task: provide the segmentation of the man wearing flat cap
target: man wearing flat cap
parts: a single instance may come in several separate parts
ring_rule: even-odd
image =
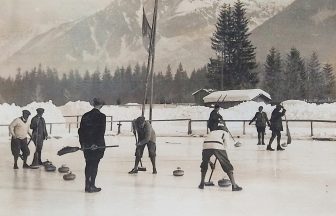
[[[42,108],[38,108],[37,110],[36,108],[37,114],[37,115],[32,118],[31,122],[30,127],[32,130],[32,140],[34,143],[36,147],[36,150],[34,154],[34,158],[32,164],[32,166],[42,165],[41,154],[44,140],[47,140],[48,136],[45,120],[42,116],[44,112],[44,109]]]
[[[138,166],[141,159],[142,158],[145,147],[147,146],[148,149],[149,157],[151,161],[153,169],[153,174],[157,174],[156,165],[156,135],[154,130],[149,122],[145,121],[145,119],[143,116],[139,117],[135,120],[135,129],[138,135],[138,143],[136,144],[135,159],[134,168],[128,173],[130,174],[134,174],[138,172]]]
[[[27,138],[28,135],[31,136],[29,129],[29,125],[28,120],[30,113],[27,109],[22,111],[22,116],[13,120],[12,122],[9,126],[10,133],[12,137],[11,140],[11,148],[12,154],[14,158],[14,164],[13,168],[18,170],[18,167],[17,162],[20,155],[20,151],[22,151],[23,167],[24,168],[30,168],[28,164],[27,163],[27,157],[29,156],[30,152],[28,147]]]
[[[94,98],[92,102],[93,109],[83,115],[80,123],[80,127],[78,131],[79,137],[79,141],[82,148],[91,148],[94,146],[101,147],[105,147],[105,141],[104,137],[106,126],[106,115],[100,112],[100,110],[105,104],[103,100],[99,98]],[[96,149],[92,149],[83,151],[86,164],[85,169],[85,192],[92,193],[101,191],[101,188],[95,186],[95,182],[98,170],[98,166],[100,161],[104,155],[105,148]]]
[[[223,118],[219,113],[220,108],[219,104],[216,104],[213,111],[210,114],[210,116],[208,122],[208,127],[210,131],[218,130],[219,126],[219,123],[223,124],[223,126],[225,129],[225,131],[228,131],[227,127]]]

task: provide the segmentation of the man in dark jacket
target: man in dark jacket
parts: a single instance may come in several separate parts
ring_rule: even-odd
[[[272,132],[272,135],[270,139],[269,143],[267,147],[267,150],[272,151],[274,151],[271,146],[272,143],[276,136],[277,138],[277,150],[281,151],[284,150],[280,145],[281,137],[281,131],[283,131],[282,118],[285,114],[286,111],[283,106],[279,105],[278,104],[274,110],[273,109],[272,115],[270,121],[271,125],[270,128]],[[282,112],[281,110],[282,108]]]
[[[147,146],[150,159],[152,164],[153,170],[153,174],[157,174],[156,165],[156,135],[154,130],[149,122],[145,121],[145,118],[141,116],[142,117],[138,117],[135,121],[135,128],[138,135],[138,141],[135,154],[136,157],[135,160],[134,168],[128,173],[130,174],[134,174],[138,172],[138,166],[141,159],[142,158],[145,147]]]
[[[42,108],[38,108],[37,110],[36,108],[37,114],[37,115],[32,118],[31,122],[30,127],[32,130],[32,140],[34,143],[36,147],[36,150],[34,154],[34,158],[32,164],[32,166],[42,165],[41,154],[44,140],[47,140],[48,136],[45,120],[42,116],[44,112],[44,109]]]
[[[253,119],[249,122],[249,126],[250,124],[251,126],[252,122],[256,121],[256,125],[258,136],[258,144],[256,145],[265,145],[264,140],[265,131],[266,127],[266,122],[269,127],[270,127],[270,123],[269,121],[266,113],[262,111],[263,109],[263,107],[261,105],[258,110],[259,110],[255,115]]]
[[[104,137],[106,126],[106,115],[100,112],[100,110],[103,106],[105,104],[104,101],[98,98],[94,98],[92,104],[94,108],[88,112],[83,115],[80,123],[80,127],[78,131],[79,137],[79,141],[82,148],[93,148],[91,149],[83,151],[86,163],[85,170],[85,192],[92,193],[101,191],[101,188],[95,187],[95,182],[98,170],[98,166],[100,161],[104,155],[105,148],[95,149],[95,146],[100,147],[105,147],[105,142]]]
[[[218,130],[219,126],[219,123],[222,123],[227,130],[227,128],[225,122],[223,121],[223,117],[219,114],[220,106],[217,104],[216,104],[214,109],[210,114],[210,116],[208,122],[208,127],[210,131]]]

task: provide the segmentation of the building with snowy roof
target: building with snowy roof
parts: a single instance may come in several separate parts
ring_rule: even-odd
[[[271,102],[271,98],[270,94],[260,89],[247,89],[243,90],[237,90],[219,91],[213,92],[203,98],[204,104],[205,106],[212,107],[217,103],[223,108],[227,108],[235,106],[243,102],[249,101],[262,102],[268,104]]]
[[[213,92],[215,91],[211,89],[205,89],[203,88],[198,90],[193,93],[192,94],[193,98],[194,96],[194,101],[196,105],[202,105],[203,107],[204,103],[203,98],[208,95],[212,93]]]

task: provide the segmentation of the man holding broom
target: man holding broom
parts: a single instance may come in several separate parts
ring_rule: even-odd
[[[228,133],[227,134],[227,129],[223,126],[218,126],[218,129],[211,131],[204,141],[203,144],[202,158],[202,162],[200,166],[201,170],[201,181],[199,187],[200,189],[204,189],[205,182],[205,178],[207,171],[210,158],[214,155],[219,162],[224,172],[227,173],[232,185],[232,191],[241,191],[243,188],[236,184],[233,173],[234,169],[227,155],[226,150]]]
[[[36,147],[36,151],[35,151],[33,160],[31,166],[35,166],[42,165],[43,163],[41,157],[43,145],[44,140],[48,140],[48,135],[46,127],[45,119],[43,117],[44,109],[42,108],[38,108],[36,109],[37,115],[32,118],[30,126],[30,129],[32,129],[32,140],[34,143]]]
[[[266,150],[270,151],[274,151],[275,150],[271,147],[273,140],[274,142],[275,137],[277,137],[277,151],[281,151],[285,150],[281,147],[280,143],[281,139],[281,131],[283,131],[282,118],[285,115],[286,111],[282,105],[278,104],[274,110],[273,110],[270,121],[271,125],[270,128],[272,132],[272,136],[271,137],[268,145]]]
[[[82,148],[92,148],[83,150],[84,156],[86,162],[85,171],[85,192],[92,193],[101,191],[101,188],[95,186],[95,182],[98,170],[98,166],[100,161],[104,156],[105,148],[93,148],[96,147],[105,147],[105,141],[104,137],[106,126],[106,115],[100,112],[100,110],[103,106],[105,104],[103,100],[98,98],[94,98],[92,104],[94,108],[90,111],[84,114],[82,118],[80,123],[80,127],[78,131],[79,137],[79,141]]]
[[[135,121],[135,128],[138,135],[138,141],[136,145],[135,160],[134,167],[129,173],[129,174],[133,174],[138,173],[138,166],[143,155],[144,150],[147,145],[149,155],[153,168],[153,174],[157,174],[156,165],[156,137],[155,132],[149,122],[145,121],[145,119],[142,115],[141,117],[138,117]]]

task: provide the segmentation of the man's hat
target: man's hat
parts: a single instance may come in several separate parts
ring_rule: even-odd
[[[92,101],[92,106],[96,106],[105,105],[105,103],[103,99],[99,98],[94,98]]]
[[[31,114],[30,111],[26,110],[23,110],[22,113],[23,115],[27,114],[25,115],[30,115]]]
[[[37,113],[41,114],[44,113],[44,109],[42,108],[38,108],[36,109]]]
[[[143,124],[145,121],[145,117],[141,116],[137,118],[135,122],[137,125]]]

